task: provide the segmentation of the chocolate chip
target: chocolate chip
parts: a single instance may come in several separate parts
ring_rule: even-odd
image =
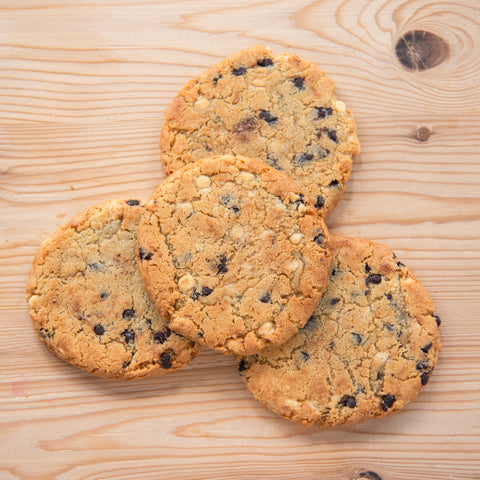
[[[277,159],[272,155],[269,154],[266,159],[266,163],[276,169],[280,171],[282,171],[283,170],[279,164]]]
[[[260,302],[265,303],[272,303],[271,296],[270,292],[267,292],[263,294],[261,298],[260,296]]]
[[[332,108],[328,107],[315,107],[317,112],[317,116],[316,119],[323,119],[328,117],[332,115]]]
[[[105,328],[101,325],[99,324],[95,326],[94,329],[95,334],[99,335],[103,335],[105,332]]]
[[[427,360],[422,360],[416,363],[416,369],[420,371],[421,370],[427,370],[431,367],[430,366]]]
[[[232,69],[232,74],[235,76],[241,76],[247,73],[247,69],[244,67],[237,67]]]
[[[140,201],[138,200],[130,199],[132,200],[127,200],[126,203],[127,205],[132,206],[136,206],[140,204]]]
[[[334,341],[331,341],[329,344],[329,348],[332,349],[333,349],[335,345]]]
[[[324,244],[325,238],[323,235],[323,234],[320,233],[316,235],[313,240],[314,240],[315,243],[322,246]]]
[[[363,338],[361,334],[354,332],[352,334],[351,332],[352,339],[352,343],[357,346],[359,346],[362,342]]]
[[[237,134],[243,134],[247,132],[249,132],[255,129],[257,125],[257,120],[253,117],[249,117],[247,118],[242,120],[233,126],[233,132]]]
[[[203,338],[204,337],[204,333],[202,332],[198,332],[197,335],[199,338]]]
[[[239,363],[238,367],[238,371],[240,372],[244,371],[250,367],[247,364],[247,363],[244,358],[242,358]]]
[[[342,406],[346,406],[350,408],[355,408],[356,406],[356,401],[355,397],[346,395],[345,395],[340,399],[341,400],[337,403]]]
[[[210,295],[213,291],[214,290],[206,286],[201,286],[203,287],[195,287],[192,297],[193,300],[197,300],[199,296],[206,296]]]
[[[391,408],[396,399],[394,395],[382,395],[382,405],[381,403],[382,410],[386,411],[390,408]]]
[[[109,295],[110,294],[106,292],[102,292],[100,295],[101,300],[102,299],[106,299]]]
[[[377,274],[370,274],[365,280],[365,282],[367,286],[370,284],[380,284],[382,279],[381,275]]]
[[[221,256],[223,257],[220,257],[220,263],[217,268],[217,274],[223,274],[227,272],[228,272],[228,268],[226,266],[227,259],[225,256]]]
[[[135,315],[135,310],[133,309],[127,309],[123,311],[122,315],[123,319],[129,319],[134,317]]]
[[[269,125],[275,124],[277,121],[278,119],[279,118],[273,115],[269,112],[265,110],[260,110],[259,116],[262,120],[266,121]]]
[[[236,205],[237,201],[232,195],[228,194],[223,194],[221,198],[221,201],[222,205],[231,210],[236,214],[240,211],[239,207]]]
[[[317,196],[316,199],[315,206],[318,210],[319,209],[323,207],[325,203],[325,199],[321,196]]]
[[[213,80],[214,85],[216,86],[219,80],[220,79],[224,76],[222,74],[218,74]]]
[[[396,330],[395,327],[390,324],[385,324],[385,326],[386,330],[390,332],[391,333],[395,332],[396,334]]]
[[[377,377],[376,375],[377,380],[382,380],[384,377],[384,371],[380,370],[377,373]]]
[[[437,315],[433,315],[434,319],[435,318],[437,326],[440,326],[441,324],[441,320],[439,316]]]
[[[364,295],[367,296],[372,292],[370,291],[372,290],[368,289],[364,291]]]
[[[303,330],[309,331],[313,330],[316,326],[317,321],[316,320],[316,319],[313,315],[309,317],[306,323],[303,328],[305,329]]]
[[[134,341],[135,339],[135,334],[133,330],[129,330],[127,329],[121,334],[123,335],[126,342],[129,343]]]
[[[328,136],[333,142],[338,143],[338,140],[336,131],[331,129],[325,129],[326,132]]]
[[[328,186],[331,187],[338,187],[339,184],[338,180],[332,180],[329,184]]]
[[[123,370],[124,369],[128,367],[131,363],[131,361],[124,361],[122,365]]]
[[[300,76],[297,76],[293,78],[292,81],[296,88],[300,90],[304,90],[304,78]]]
[[[432,342],[429,342],[429,343],[422,347],[421,350],[425,353],[427,353],[430,349],[432,346]]]
[[[340,300],[340,298],[336,297],[338,298],[334,298],[330,299],[330,305],[334,305],[338,303]]]
[[[157,331],[154,335],[154,341],[163,344],[171,334],[171,331],[167,326],[164,331]]]
[[[363,471],[365,472],[360,472],[355,478],[354,480],[382,480],[382,478],[376,473],[372,471]]]
[[[303,193],[299,193],[298,197],[297,199],[293,201],[293,205],[295,205],[297,209],[301,205],[305,205],[305,197]]]
[[[426,385],[428,383],[430,374],[429,372],[422,372],[421,377],[420,375],[422,385]]]
[[[404,268],[405,266],[406,265],[401,262],[399,260],[397,263],[397,266],[401,267],[399,268]]]
[[[313,158],[313,154],[305,152],[306,153],[303,153],[295,155],[293,160],[298,164],[302,166],[306,164],[312,160]]]
[[[365,273],[369,273],[371,272],[371,268],[368,263],[365,263],[365,268],[364,266]]]
[[[95,261],[95,263],[91,263],[87,265],[87,269],[90,271],[103,271],[106,269],[104,265],[100,263],[96,263]]]
[[[150,260],[153,256],[153,254],[151,252],[147,251],[140,247],[139,250],[139,256],[141,260]]]
[[[267,57],[258,60],[257,63],[258,66],[265,67],[273,65],[273,60]]]
[[[305,351],[301,351],[302,357],[303,357],[303,361],[307,361],[310,357],[310,354],[309,353]]]
[[[206,296],[210,295],[213,291],[214,290],[206,286],[203,286],[201,290],[201,294],[202,296]]]
[[[50,330],[43,328],[42,327],[39,331],[39,332],[43,339],[50,338],[52,337],[52,332]]]
[[[163,352],[160,356],[160,361],[162,368],[166,369],[170,369],[172,367],[171,358],[171,354],[167,352]]]
[[[385,295],[388,300],[392,300],[392,294],[390,293],[389,293],[385,294]]]
[[[330,150],[326,149],[319,148],[317,154],[318,158],[321,159],[325,158],[330,154]]]
[[[335,276],[336,274],[336,270],[337,269],[333,268],[330,274],[330,276]]]

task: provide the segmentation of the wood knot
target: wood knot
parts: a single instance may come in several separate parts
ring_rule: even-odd
[[[415,137],[418,141],[423,142],[427,141],[431,134],[432,133],[428,127],[423,126],[423,127],[418,128],[415,133]]]
[[[410,70],[425,70],[433,67],[439,64],[448,58],[450,54],[450,50],[448,44],[440,37],[430,32],[422,30],[416,30],[405,33],[398,41],[395,48],[396,55],[403,66]]]
[[[372,471],[365,471],[357,474],[354,478],[354,480],[382,480],[382,478],[376,473]]]

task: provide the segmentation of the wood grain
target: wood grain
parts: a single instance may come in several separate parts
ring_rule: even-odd
[[[436,2],[425,0],[225,1],[57,0],[2,0],[0,7],[0,342],[0,479],[245,479],[360,479],[362,472],[373,471],[383,479],[480,479],[480,153],[480,11],[477,0]],[[93,204],[110,198],[147,197],[164,177],[157,146],[163,111],[181,86],[224,56],[261,42],[278,52],[293,51],[320,65],[335,80],[338,94],[355,113],[362,147],[344,197],[327,222],[333,233],[370,238],[388,244],[428,287],[442,319],[442,354],[434,376],[415,402],[393,417],[329,431],[299,427],[264,410],[243,387],[232,359],[206,350],[186,368],[170,375],[125,383],[94,378],[65,364],[45,350],[33,332],[23,294],[30,263],[41,241],[76,213]]]

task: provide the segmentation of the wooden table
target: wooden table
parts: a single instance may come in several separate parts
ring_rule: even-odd
[[[0,479],[295,479],[348,480],[377,477],[360,472],[372,471],[384,480],[423,479],[480,479],[480,107],[480,13],[477,0],[451,2],[338,0],[209,1],[75,0],[2,0],[0,7],[0,303],[1,318],[0,351]],[[94,378],[58,360],[44,348],[32,328],[23,294],[31,260],[41,241],[77,212],[95,203],[112,198],[147,197],[163,177],[157,144],[165,107],[185,82],[228,54],[264,42],[277,52],[292,51],[320,65],[336,82],[338,95],[356,115],[362,147],[344,198],[327,222],[332,233],[370,238],[388,244],[429,289],[441,316],[443,348],[436,372],[418,399],[397,415],[331,431],[299,427],[264,410],[243,387],[232,358],[206,350],[187,367],[171,375],[125,383]]]

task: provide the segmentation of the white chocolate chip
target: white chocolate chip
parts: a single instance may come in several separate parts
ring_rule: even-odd
[[[274,325],[270,322],[266,322],[260,326],[258,330],[259,335],[263,337],[268,338],[275,330]]]
[[[211,186],[211,179],[207,176],[204,175],[200,175],[196,180],[196,186],[200,189],[205,189]]]
[[[344,103],[341,101],[336,101],[335,104],[336,109],[340,112],[344,112],[346,111],[346,107]]]
[[[378,363],[385,364],[389,357],[389,354],[385,352],[379,352],[374,356],[374,360],[378,362]]]
[[[194,103],[195,107],[201,110],[204,110],[208,108],[210,104],[210,103],[205,97],[201,97]]]
[[[286,265],[286,269],[289,271],[294,272],[302,268],[303,266],[303,262],[297,259],[290,262]]]
[[[303,234],[296,232],[297,233],[293,233],[290,237],[290,241],[295,245],[298,245],[303,239]]]
[[[265,80],[261,78],[256,78],[251,81],[252,86],[253,85],[259,87],[264,87],[265,85]]]
[[[244,234],[243,230],[240,226],[236,225],[232,227],[231,232],[230,234],[233,239],[240,239],[242,238]]]
[[[183,276],[182,276],[178,282],[178,285],[181,291],[187,291],[189,290],[195,286],[195,281],[191,274],[188,273]]]
[[[178,212],[178,213],[183,215],[186,217],[190,216],[193,212],[193,207],[191,203],[187,202],[183,203],[181,203],[177,205],[176,209]]]
[[[285,405],[292,408],[297,408],[301,406],[301,404],[300,403],[296,401],[291,399],[287,399],[286,401],[285,399]]]
[[[239,172],[238,179],[241,181],[239,182],[244,182],[249,183],[253,182],[255,177],[254,176],[252,173],[243,171],[245,172]]]

